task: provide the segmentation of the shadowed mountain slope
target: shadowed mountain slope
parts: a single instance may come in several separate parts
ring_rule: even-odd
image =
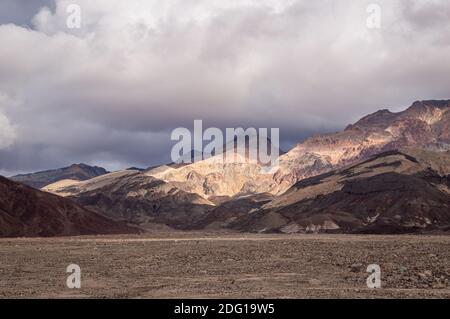
[[[0,176],[0,237],[42,237],[87,235],[98,234],[114,234],[139,233],[137,228],[127,226],[124,222],[117,222],[97,214],[79,205],[68,199],[37,190],[24,184],[17,183]]]

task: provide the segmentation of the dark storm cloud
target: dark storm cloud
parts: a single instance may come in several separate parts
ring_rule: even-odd
[[[15,19],[16,25],[0,25],[0,41],[7,44],[0,52],[0,170],[9,171],[41,169],[83,161],[105,165],[111,169],[132,165],[146,166],[168,160],[170,149],[170,131],[178,126],[191,127],[194,119],[202,119],[207,127],[280,127],[283,147],[287,148],[314,133],[336,131],[366,114],[387,107],[398,110],[411,104],[416,99],[449,98],[450,66],[447,60],[450,55],[450,21],[441,17],[450,11],[449,1],[397,0],[379,0],[382,16],[381,29],[368,29],[366,25],[368,1],[244,0],[225,1],[219,0],[126,1],[122,0],[74,1],[58,0],[55,8],[38,10],[32,20],[32,28],[20,27],[18,11],[13,9],[8,19]],[[67,29],[67,5],[77,2],[82,10],[82,29]],[[429,21],[439,18],[440,24]]]

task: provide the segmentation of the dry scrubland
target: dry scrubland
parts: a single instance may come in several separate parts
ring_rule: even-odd
[[[108,297],[131,298],[308,298],[314,297],[325,298],[450,298],[450,236],[361,236],[339,235],[261,235],[190,233],[174,233],[142,236],[117,236],[77,237],[50,239],[0,239],[0,298]],[[375,262],[381,266],[383,289],[367,290],[365,267]],[[66,276],[65,269],[71,263],[79,264],[82,269],[82,289],[72,290],[65,287]]]

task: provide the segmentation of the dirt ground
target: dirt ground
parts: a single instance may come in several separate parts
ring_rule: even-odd
[[[183,233],[172,233],[141,236],[111,236],[40,239],[0,239],[0,298],[235,298],[450,298],[450,236],[360,236],[338,235],[262,235]],[[66,287],[66,267],[70,264],[78,264],[81,268],[82,289],[70,289]],[[368,289],[366,283],[367,274],[366,267],[370,264],[380,264],[382,288],[378,289]]]

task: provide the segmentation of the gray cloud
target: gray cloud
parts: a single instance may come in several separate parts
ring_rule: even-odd
[[[19,17],[15,9],[3,22],[14,21],[18,25],[0,25],[0,41],[9,44],[0,51],[0,93],[8,103],[0,108],[15,132],[14,145],[0,151],[0,169],[6,171],[29,170],[58,166],[81,161],[104,164],[109,168],[132,165],[150,165],[168,160],[170,150],[170,131],[179,126],[191,127],[194,119],[203,119],[205,125],[223,127],[249,126],[258,127],[280,127],[283,143],[287,147],[313,133],[338,130],[361,116],[381,108],[407,106],[416,99],[449,98],[450,66],[449,20],[441,17],[450,11],[449,1],[395,0],[378,1],[382,9],[382,29],[368,29],[366,7],[371,1],[343,1],[327,0],[315,1],[247,0],[161,1],[83,0],[75,1],[81,6],[83,26],[79,31],[66,28],[67,5],[73,1],[58,0],[53,8],[39,11],[35,5],[34,18]],[[24,20],[31,21],[33,28],[20,27]]]
[[[16,137],[16,135],[14,129],[11,125],[8,118],[4,115],[0,113],[0,149],[3,149],[8,147],[12,144],[13,144]]]
[[[54,8],[54,0],[0,0],[0,24],[5,24],[12,23],[23,26],[31,26],[31,21],[40,8],[44,8],[42,7]]]

